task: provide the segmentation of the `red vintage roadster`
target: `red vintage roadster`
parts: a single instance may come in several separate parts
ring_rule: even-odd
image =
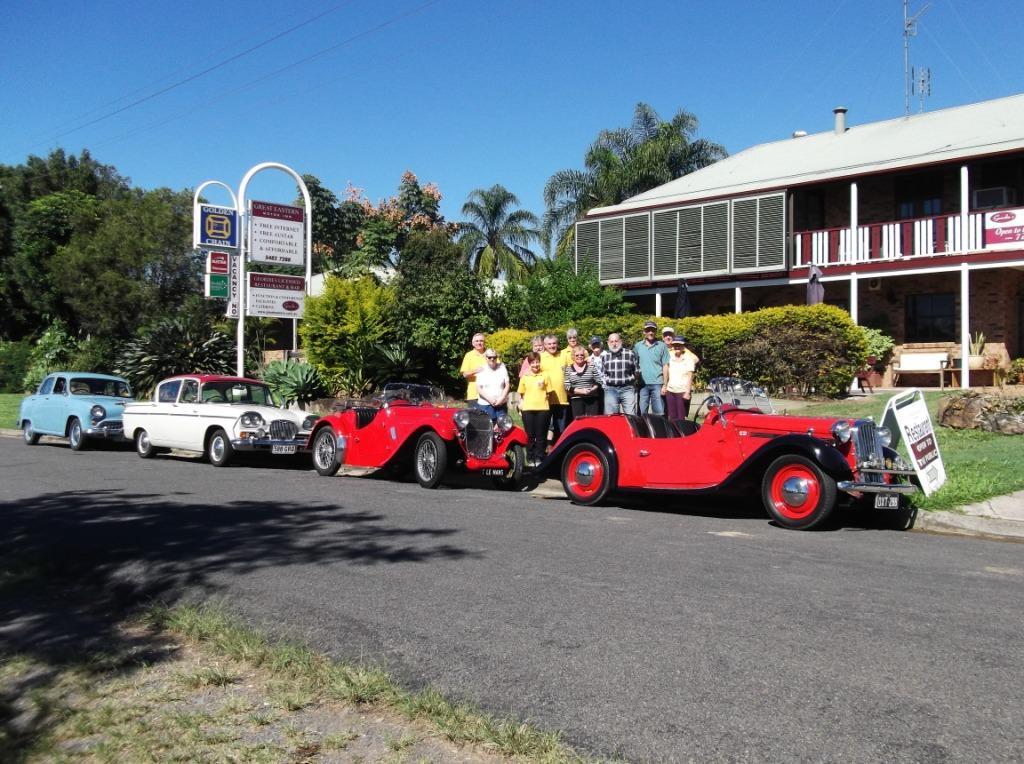
[[[499,487],[514,488],[521,482],[526,458],[526,434],[508,418],[500,415],[494,423],[483,411],[452,406],[437,388],[417,384],[389,383],[378,396],[323,417],[317,423],[310,437],[314,467],[320,475],[333,476],[342,465],[383,468],[397,476],[411,469],[422,487],[433,488],[440,484],[450,465],[491,476]]]
[[[576,419],[537,470],[541,475],[560,476],[565,492],[575,504],[596,504],[612,493],[639,492],[687,497],[715,495],[748,495],[759,490],[765,509],[778,524],[791,529],[809,529],[822,524],[834,513],[841,492],[859,501],[872,500],[875,507],[897,509],[902,505],[900,497],[918,490],[912,467],[890,448],[891,433],[870,420],[776,415],[765,392],[748,382],[731,377],[711,379],[709,396],[700,407],[707,412],[702,424],[689,420],[671,421],[659,415],[640,416],[619,414]]]

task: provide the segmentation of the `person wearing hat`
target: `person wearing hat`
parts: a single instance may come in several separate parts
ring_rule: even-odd
[[[661,329],[662,340],[666,345],[670,348],[671,342],[675,335],[675,329],[669,326],[666,326]]]
[[[645,322],[643,328],[644,338],[636,343],[633,349],[639,367],[642,384],[639,397],[639,414],[643,415],[648,412],[662,416],[665,412],[661,391],[664,385],[663,369],[669,358],[669,352],[664,342],[656,337],[657,324],[650,320]]]
[[[690,406],[693,378],[699,358],[688,348],[685,337],[679,336],[672,339],[670,343],[671,349],[668,363],[664,364],[663,375],[665,382],[662,392],[666,399],[668,418],[672,420],[687,418]]]

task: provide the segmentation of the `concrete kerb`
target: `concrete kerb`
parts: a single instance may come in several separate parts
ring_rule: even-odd
[[[918,511],[913,530],[928,532],[961,535],[1024,542],[1024,490],[974,504],[959,507],[956,511]],[[560,481],[548,479],[527,493],[531,497],[544,499],[565,497]],[[361,476],[373,473],[373,469],[347,467],[339,471],[341,475]],[[22,438],[21,430],[0,428],[0,437]],[[61,441],[44,435],[44,440]]]

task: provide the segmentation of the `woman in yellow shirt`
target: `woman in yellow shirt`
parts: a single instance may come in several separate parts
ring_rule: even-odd
[[[541,369],[541,354],[532,351],[527,357],[531,370],[520,378],[518,389],[520,396],[520,409],[528,441],[528,462],[532,465],[539,463],[545,456],[550,413],[548,394],[552,388],[548,375]]]

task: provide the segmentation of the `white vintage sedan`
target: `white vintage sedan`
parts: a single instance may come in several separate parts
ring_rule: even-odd
[[[220,467],[227,465],[237,452],[263,452],[286,455],[307,451],[308,437],[317,417],[280,408],[268,386],[260,381],[245,378],[196,374],[171,377],[158,383],[152,401],[131,403],[125,406],[123,418],[125,438],[133,441],[139,457],[150,458],[161,451],[174,448],[204,453],[212,465]]]

